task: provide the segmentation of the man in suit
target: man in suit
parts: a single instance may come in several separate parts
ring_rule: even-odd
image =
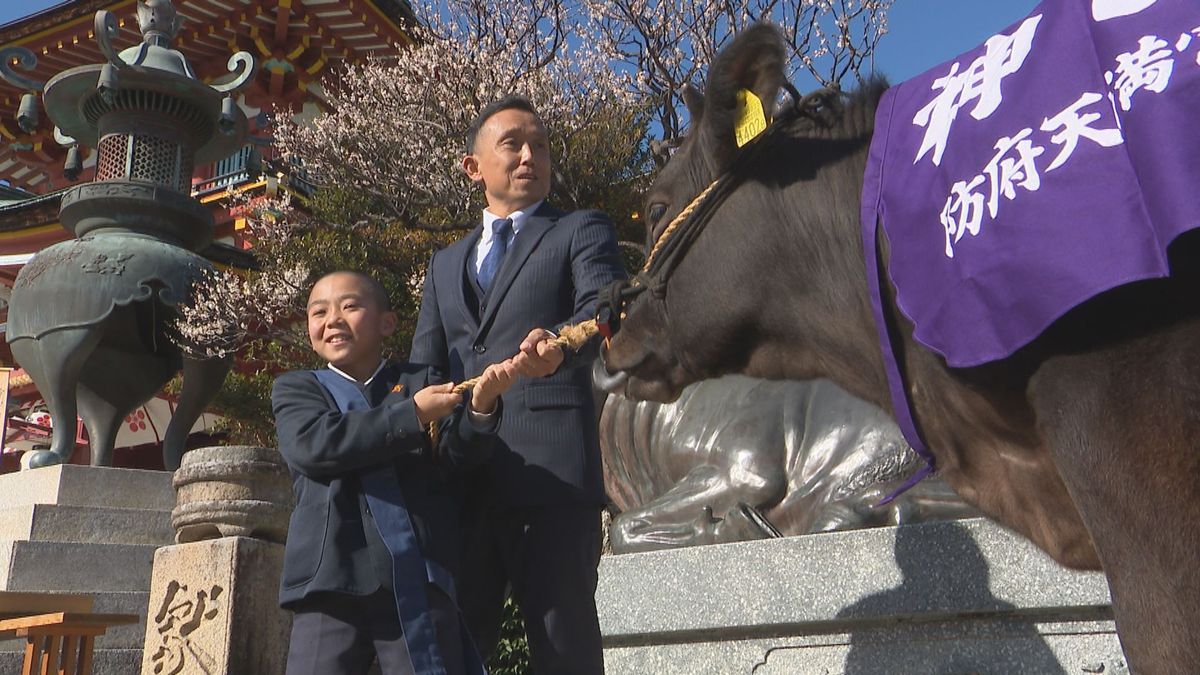
[[[407,363],[386,363],[382,358],[383,339],[397,327],[382,286],[366,275],[345,271],[326,275],[313,286],[307,307],[307,328],[313,349],[330,364],[322,370],[286,372],[276,380],[271,398],[280,447],[293,478],[296,504],[290,523],[279,602],[294,612],[287,675],[364,675],[376,656],[387,675],[454,675],[483,672],[469,641],[463,641],[452,578],[459,560],[458,504],[446,480],[449,471],[475,466],[488,457],[501,416],[499,396],[513,383],[517,375],[512,362],[491,365],[468,398],[433,380],[429,368]],[[441,419],[438,452],[433,452],[425,428]]]
[[[600,512],[604,498],[590,371],[597,344],[570,355],[548,342],[554,329],[592,317],[599,289],[625,276],[612,223],[599,211],[562,212],[545,202],[550,189],[551,169],[547,132],[529,100],[509,96],[481,110],[468,132],[463,170],[483,190],[487,206],[480,223],[468,236],[434,255],[427,270],[422,303],[410,358],[458,382],[511,355],[522,377],[505,396],[505,419],[492,457],[477,474],[469,492],[460,603],[481,654],[487,657],[497,644],[504,600],[510,591],[522,611],[535,674],[604,672],[594,597],[601,539]]]

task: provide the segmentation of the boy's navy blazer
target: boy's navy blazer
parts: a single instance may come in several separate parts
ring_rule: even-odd
[[[355,595],[370,594],[380,587],[381,564],[387,567],[387,552],[377,534],[358,477],[360,473],[391,463],[395,468],[423,556],[454,573],[459,560],[458,501],[447,480],[448,471],[477,465],[489,456],[500,414],[484,427],[475,427],[463,412],[463,405],[443,422],[436,461],[427,436],[417,418],[412,395],[434,381],[430,369],[412,364],[389,364],[378,373],[366,392],[372,409],[341,412],[333,398],[310,371],[286,372],[277,378],[271,395],[280,449],[291,471],[296,501],[289,528],[281,583],[280,604],[287,606],[314,592],[336,592]]]
[[[517,354],[522,339],[536,326],[551,330],[593,317],[599,291],[612,282],[626,277],[612,223],[601,211],[587,210],[564,213],[544,203],[524,224],[510,246],[490,290],[480,298],[470,265],[483,225],[459,241],[434,254],[426,274],[422,305],[409,359],[432,366],[442,377],[455,381],[479,375],[486,366]],[[573,503],[599,505],[604,498],[590,366],[598,351],[598,339],[577,354],[569,354],[557,372],[545,378],[521,378],[505,395],[505,419],[492,457],[487,464],[491,497],[499,503],[521,506]]]

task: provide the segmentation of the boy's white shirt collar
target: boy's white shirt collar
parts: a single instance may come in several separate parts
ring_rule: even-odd
[[[387,362],[382,358],[379,365],[369,378],[365,382],[361,383],[364,386],[369,386],[374,379],[385,366]],[[327,363],[327,367],[331,370],[345,378],[353,382],[358,383],[356,379],[338,368],[331,363]]]

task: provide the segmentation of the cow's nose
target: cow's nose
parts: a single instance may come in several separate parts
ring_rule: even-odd
[[[593,381],[595,386],[609,393],[623,393],[629,376],[625,371],[614,373],[609,372],[605,362],[607,348],[602,345],[600,355],[593,363]]]

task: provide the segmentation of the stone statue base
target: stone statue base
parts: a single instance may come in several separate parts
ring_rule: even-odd
[[[172,542],[170,512],[174,499],[169,472],[73,465],[57,465],[0,476],[0,590],[26,592],[62,592],[88,595],[93,599],[92,612],[141,615],[142,623],[116,626],[95,641],[93,675],[127,675],[138,672],[145,629],[144,619],[155,548]],[[0,641],[0,673],[21,673],[23,640]]]
[[[213,673],[253,673],[257,675],[282,675],[285,669],[291,626],[291,613],[278,607],[278,588],[283,560],[284,545],[246,537],[226,537],[159,548],[155,554],[141,673],[145,675],[205,675]]]
[[[899,673],[975,673],[982,675],[1081,673],[1128,674],[1114,628],[1106,582],[1102,574],[1067,571],[1025,540],[982,518],[610,556],[602,559],[597,599],[608,675],[644,673],[702,675],[752,672],[758,675],[895,675]]]

